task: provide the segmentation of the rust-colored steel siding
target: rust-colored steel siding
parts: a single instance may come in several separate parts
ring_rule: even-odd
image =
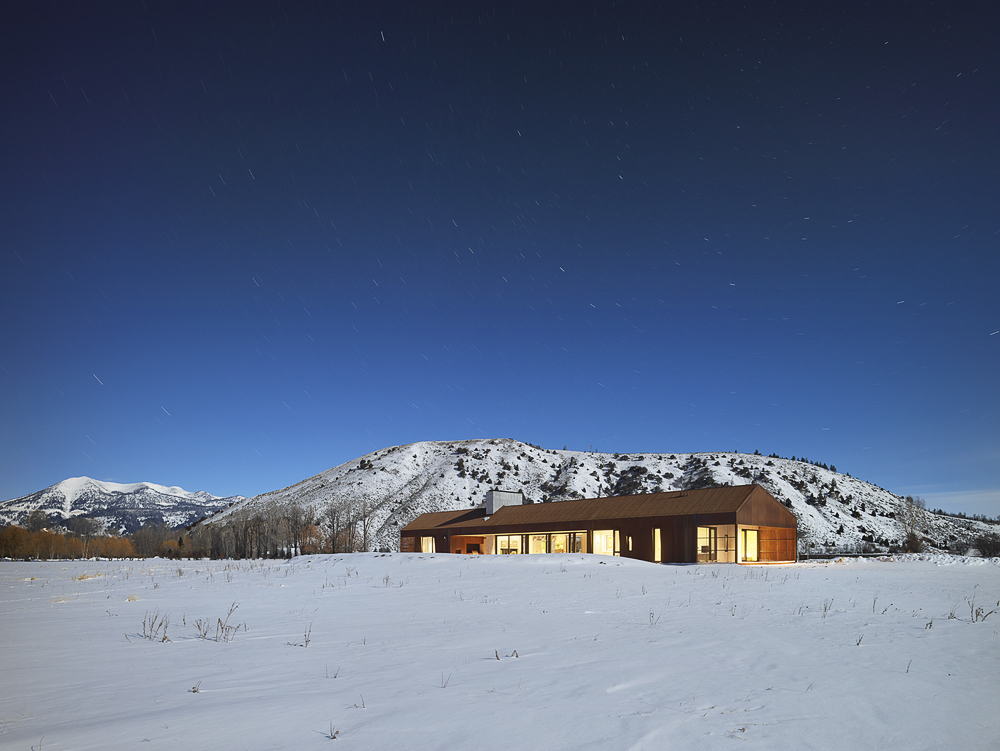
[[[743,524],[761,528],[758,554],[762,560],[795,560],[796,517],[760,486],[748,485],[695,490],[502,507],[489,517],[480,509],[423,514],[401,530],[401,537],[435,536],[436,551],[448,551],[450,536],[480,536],[511,533],[525,534],[616,529],[620,531],[622,556],[652,561],[654,557],[652,529],[661,528],[662,562],[692,563],[697,561],[697,527]],[[627,537],[632,537],[632,549],[628,550]]]
[[[797,520],[795,515],[760,486],[754,486],[752,491],[737,512],[737,519],[740,524],[765,526],[770,527],[793,528],[797,527]]]
[[[761,527],[758,534],[758,560],[767,562],[782,561],[796,561],[796,532],[795,528]]]

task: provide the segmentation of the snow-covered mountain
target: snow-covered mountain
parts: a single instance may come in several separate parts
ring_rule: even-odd
[[[47,515],[50,524],[61,524],[74,517],[93,518],[107,531],[132,533],[148,522],[156,523],[163,522],[172,527],[188,525],[207,515],[246,499],[242,496],[220,498],[203,491],[190,492],[178,487],[168,487],[151,483],[124,484],[98,481],[87,477],[77,477],[68,479],[29,495],[0,503],[0,524],[24,524],[30,512],[39,509]]]
[[[846,550],[872,544],[884,549],[906,537],[900,520],[903,498],[869,483],[808,462],[766,456],[725,452],[652,454],[616,454],[544,449],[509,438],[442,442],[423,442],[383,449],[345,463],[289,487],[250,498],[215,515],[208,522],[213,524],[277,512],[296,504],[318,519],[331,502],[358,512],[365,506],[371,522],[373,548],[399,549],[399,530],[421,513],[467,508],[481,504],[490,489],[520,490],[534,502],[753,483],[762,485],[797,515],[803,536],[802,551]],[[945,549],[997,528],[981,522],[926,513],[923,534],[929,544]]]

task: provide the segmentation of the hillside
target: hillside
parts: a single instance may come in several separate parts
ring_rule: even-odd
[[[215,515],[208,523],[217,524],[297,506],[318,519],[332,502],[349,512],[366,508],[371,521],[372,549],[398,550],[400,529],[421,513],[466,508],[481,504],[488,489],[520,490],[533,502],[706,487],[714,485],[759,483],[796,513],[802,534],[800,551],[854,550],[870,544],[883,549],[900,542],[905,535],[898,517],[904,500],[900,496],[844,474],[802,461],[728,452],[653,454],[615,454],[543,449],[509,438],[440,442],[423,442],[383,449],[345,463],[289,487],[250,498]],[[927,514],[924,533],[927,543],[945,550],[995,527],[977,521]]]
[[[99,481],[86,477],[68,479],[32,494],[0,503],[0,525],[13,524],[24,525],[30,513],[38,509],[45,513],[49,524],[62,524],[75,517],[93,518],[105,530],[126,534],[134,532],[146,523],[164,523],[172,527],[189,525],[206,515],[246,499],[242,496],[220,498],[203,491],[190,492],[178,487],[168,487],[147,482],[126,484]]]

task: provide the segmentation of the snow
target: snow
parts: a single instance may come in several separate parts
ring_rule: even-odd
[[[31,512],[37,509],[62,520],[78,516],[92,517],[106,529],[131,533],[144,523],[163,521],[174,527],[190,524],[203,516],[243,500],[242,496],[220,498],[203,491],[190,492],[176,486],[168,487],[147,482],[128,484],[98,481],[88,477],[74,477],[27,496],[0,503],[0,524],[16,523],[23,525]]]
[[[904,499],[862,480],[805,462],[732,452],[617,454],[543,449],[511,439],[481,439],[458,441],[428,441],[382,449],[330,469],[288,487],[241,501],[213,516],[210,524],[224,523],[243,514],[267,513],[295,503],[317,517],[334,501],[342,505],[366,501],[374,519],[374,548],[398,550],[400,529],[422,513],[466,509],[482,503],[489,489],[521,491],[533,501],[616,495],[619,480],[630,475],[642,485],[628,492],[649,492],[724,484],[739,485],[757,482],[790,507],[799,519],[803,552],[858,549],[866,538],[880,541],[879,550],[904,539],[907,534],[898,518]],[[978,521],[926,514],[924,533],[933,544],[946,549],[961,539],[967,543],[997,528]]]
[[[147,482],[126,484],[107,481],[100,481],[87,477],[74,477],[60,482],[54,488],[60,490],[66,498],[67,509],[75,501],[89,490],[96,489],[105,493],[134,493],[141,490],[146,489],[162,495],[175,496],[190,500],[199,500],[203,498],[215,499],[219,498],[202,491],[190,492],[176,486],[169,487]]]
[[[513,747],[603,749],[734,748],[803,749],[994,748],[1000,733],[1000,613],[981,615],[1000,606],[1000,560],[931,555],[771,566],[663,566],[625,559],[585,555],[471,556],[392,554],[310,556],[284,561],[0,562],[0,748],[91,749],[123,748],[328,749],[330,726],[338,733],[335,748],[505,749]],[[143,639],[143,623],[168,614],[167,641]],[[232,640],[216,639],[217,625],[234,603]],[[208,639],[199,638],[197,619],[208,625]]]

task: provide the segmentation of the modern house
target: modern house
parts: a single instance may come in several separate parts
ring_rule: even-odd
[[[740,563],[796,561],[797,517],[758,484],[533,504],[525,504],[523,494],[500,491],[488,492],[485,508],[422,514],[401,530],[402,552],[485,554],[586,553],[619,556],[664,563],[723,562]]]

